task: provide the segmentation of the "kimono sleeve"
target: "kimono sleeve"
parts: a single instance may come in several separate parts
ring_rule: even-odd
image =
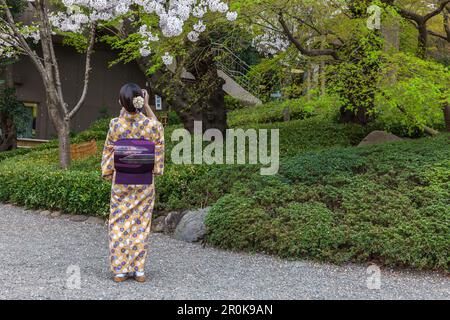
[[[160,122],[156,122],[155,129],[156,129],[155,136],[155,159],[154,174],[157,175],[162,175],[164,171],[164,162],[165,150],[164,133],[164,129],[161,123]]]
[[[106,139],[103,150],[101,165],[101,171],[102,177],[111,180],[113,176],[114,170],[114,142],[113,121],[111,121],[109,127],[108,133]]]

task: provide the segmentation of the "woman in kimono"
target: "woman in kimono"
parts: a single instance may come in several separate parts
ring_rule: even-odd
[[[114,169],[114,143],[119,139],[146,139],[155,143],[155,162],[153,175],[162,175],[164,167],[164,135],[163,128],[150,108],[148,102],[148,93],[135,84],[127,84],[120,89],[119,102],[122,108],[118,117],[111,120],[103,152],[101,165],[102,177],[112,181],[109,223],[109,246],[111,271],[115,282],[122,282],[131,277],[140,282],[146,282],[144,268],[148,250],[148,240],[151,227],[151,221],[155,198],[155,191],[154,184],[144,185],[115,184],[116,173]],[[142,113],[144,107],[147,116]]]

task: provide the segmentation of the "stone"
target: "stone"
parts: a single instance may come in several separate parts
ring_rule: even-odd
[[[167,233],[173,233],[176,229],[176,228],[183,217],[187,212],[188,211],[173,211],[168,214],[165,218],[164,225],[164,232]]]
[[[157,216],[152,222],[151,228],[152,232],[156,233],[160,233],[164,232],[165,224],[165,216]]]
[[[79,222],[83,222],[87,220],[88,218],[88,216],[80,215],[75,215],[70,218],[70,221]]]
[[[174,236],[176,239],[188,242],[197,242],[205,238],[206,231],[205,222],[205,218],[210,208],[208,207],[199,210],[187,211],[183,216],[181,220],[178,224],[175,230]]]
[[[382,131],[373,131],[368,135],[359,143],[358,147],[388,142],[397,141],[402,141],[403,139],[393,134]]]
[[[47,210],[43,210],[45,211],[41,211],[40,214],[42,216],[46,216],[47,217],[51,215],[51,212]]]
[[[101,225],[105,224],[105,220],[99,217],[94,216],[90,216],[85,222],[89,224],[97,224]]]
[[[50,214],[51,219],[52,218],[57,218],[61,216],[61,212],[57,211],[53,212]]]

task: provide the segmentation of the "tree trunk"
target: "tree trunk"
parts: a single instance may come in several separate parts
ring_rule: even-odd
[[[425,59],[427,54],[427,50],[428,32],[427,28],[426,23],[423,23],[418,26],[418,33],[419,31],[418,39],[418,43],[417,56],[422,59]]]
[[[176,79],[177,75],[167,71],[158,71],[147,78],[151,90],[162,97],[178,115],[183,124],[185,129],[192,133],[194,130],[194,121],[201,121],[203,125],[203,131],[212,128],[218,129],[222,132],[225,132],[227,126],[223,87],[224,80],[217,77],[217,70],[214,63],[202,63],[201,67],[197,66],[196,72],[192,72],[198,81],[190,83],[184,82],[180,79]],[[145,73],[148,68],[147,62],[143,59],[137,61],[141,70]],[[208,90],[202,87],[206,82],[209,86]],[[199,97],[195,96],[202,92],[205,96]],[[168,88],[172,89],[166,94]]]
[[[58,99],[56,87],[54,83],[49,83],[51,84],[46,84],[46,93],[47,109],[49,113],[50,118],[54,127],[57,132],[59,144],[58,143],[59,153],[59,161],[61,169],[67,169],[70,165],[70,118],[66,117],[64,118],[61,113],[62,113],[61,108],[58,104],[59,99]]]
[[[450,104],[448,103],[447,102],[443,109],[444,113],[444,117],[446,126],[446,131],[449,132],[450,132]]]
[[[345,123],[353,123],[362,125],[366,125],[368,123],[372,120],[368,115],[367,110],[368,112],[367,108],[361,107],[357,107],[356,111],[348,109],[344,107],[341,107],[340,114],[340,122]]]
[[[71,162],[70,151],[70,121],[68,120],[64,120],[66,121],[62,121],[62,125],[58,128],[59,153],[59,155],[60,165],[62,169],[66,169],[69,168]]]
[[[187,130],[193,132],[194,121],[202,121],[202,128],[204,131],[210,129],[217,129],[224,133],[227,128],[226,112],[225,108],[224,99],[225,94],[222,89],[223,83],[216,86],[216,87],[213,91],[209,93],[209,97],[204,100],[203,104],[198,104],[194,106],[192,112],[193,116],[187,124]]]

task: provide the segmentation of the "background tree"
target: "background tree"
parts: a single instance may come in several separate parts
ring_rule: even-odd
[[[412,24],[411,20],[404,18],[407,12],[415,12],[422,17],[420,23],[427,26],[428,33],[439,35],[438,39],[444,40],[448,23],[447,9],[448,3],[443,0],[411,1],[407,0],[391,1],[368,1],[364,0],[324,1],[295,0],[259,1],[257,5],[250,1],[240,0],[241,14],[252,27],[257,47],[275,60],[293,48],[298,50],[299,58],[316,65],[326,64],[326,92],[337,94],[343,103],[340,112],[340,121],[365,124],[379,117],[385,120],[387,113],[403,124],[411,135],[414,128],[434,135],[437,131],[432,128],[442,122],[442,107],[448,124],[448,86],[440,79],[447,79],[448,69],[440,67],[432,61],[425,63],[420,46],[430,46],[429,42],[420,43],[424,39],[418,40],[417,23]],[[407,54],[405,58],[409,67],[419,73],[405,72],[396,59],[401,56],[396,54],[399,50]],[[386,30],[390,24],[397,25],[397,35],[390,35]],[[380,25],[369,28],[370,17],[380,18]],[[415,100],[425,104],[420,108],[410,96],[413,92],[420,97]],[[406,45],[414,44],[413,51],[417,59],[412,58]],[[390,46],[388,42],[390,36],[396,37],[396,45]],[[379,12],[374,12],[369,9],[374,4],[378,5]],[[408,103],[402,103],[397,97],[407,99]],[[439,74],[441,78],[432,76],[433,72]],[[399,90],[395,96],[393,89]],[[417,90],[418,81],[421,89]],[[305,88],[312,87],[306,83]],[[306,80],[312,77],[307,74]]]
[[[151,43],[159,41],[160,37],[177,37],[183,34],[185,24],[191,17],[195,17],[200,22],[204,14],[209,11],[224,13],[228,13],[228,4],[218,0],[194,1],[188,0],[178,1],[140,0],[87,1],[83,0],[63,0],[50,7],[47,0],[34,0],[31,7],[35,18],[36,25],[24,26],[13,16],[11,9],[6,0],[0,0],[2,11],[2,18],[0,22],[0,38],[8,44],[8,50],[2,54],[9,54],[13,52],[29,56],[40,74],[45,88],[47,107],[53,124],[58,134],[60,166],[66,169],[70,164],[70,143],[69,139],[70,121],[80,109],[84,102],[88,90],[91,66],[91,59],[98,29],[102,29],[113,21],[119,24],[135,16],[131,13],[136,9],[146,13],[146,17],[152,26],[152,30],[142,34],[140,52],[144,55],[151,50]],[[83,90],[78,102],[73,106],[68,106],[65,101],[60,78],[60,71],[54,49],[53,33],[57,33],[67,38],[79,48],[86,52]],[[26,39],[31,36],[40,40],[41,55],[34,50]],[[172,64],[173,58],[168,52],[160,59],[167,65]],[[197,30],[189,35],[198,37],[202,30]]]
[[[204,130],[215,128],[223,131],[227,128],[223,86],[224,82],[217,74],[215,46],[236,31],[229,22],[235,20],[237,14],[228,11],[228,5],[221,8],[212,6],[209,13],[202,13],[185,22],[192,25],[192,31],[186,30],[177,37],[168,38],[154,32],[158,22],[146,13],[138,8],[129,13],[134,17],[124,23],[111,22],[108,26],[109,33],[101,38],[102,40],[121,52],[118,59],[112,63],[136,61],[141,69],[147,75],[147,82],[153,92],[161,96],[164,100],[178,115],[187,130],[193,131],[194,121],[202,121]],[[146,45],[151,41],[151,50],[142,50],[142,44]],[[226,18],[222,15],[227,11]]]
[[[418,31],[418,38],[417,55],[421,58],[425,58],[427,53],[428,41],[428,35],[430,34],[440,36],[440,34],[430,30],[429,28],[429,24],[432,19],[442,13],[444,14],[444,26],[446,33],[446,39],[450,39],[450,31],[448,23],[448,4],[450,4],[450,0],[440,0],[432,2],[428,1],[415,1],[414,4],[419,6],[418,11],[409,10],[404,8],[399,0],[382,0],[383,3],[392,7],[404,18],[409,20],[414,24]],[[411,1],[403,1],[407,3]],[[431,6],[432,10],[428,10]]]

